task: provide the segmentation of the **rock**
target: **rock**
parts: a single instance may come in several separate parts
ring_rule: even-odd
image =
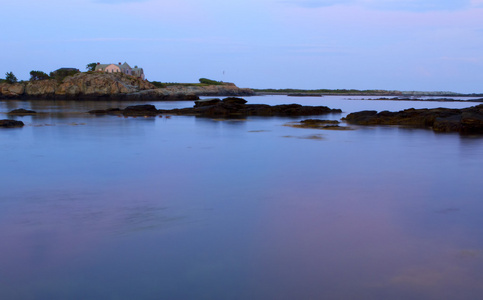
[[[263,104],[246,104],[246,99],[236,98],[226,98],[222,100],[216,99],[208,99],[208,101],[198,101],[192,108],[188,108],[167,110],[158,110],[152,105],[140,105],[128,107],[120,111],[125,116],[154,116],[160,114],[191,115],[206,117],[213,117],[236,118],[250,116],[289,116],[318,115],[332,113],[340,113],[341,109],[333,109],[323,106],[304,106],[297,104],[271,106]],[[112,110],[100,110],[88,111],[92,114],[112,114]]]
[[[140,116],[155,116],[159,114],[158,111],[154,105],[148,105],[150,104],[145,105],[128,106],[121,112],[125,116],[135,116],[133,117]]]
[[[210,99],[206,99],[196,100],[195,102],[195,106],[193,107],[198,107],[209,106],[217,104],[222,101],[218,98],[208,98]]]
[[[246,104],[247,102],[246,100],[242,98],[232,97],[228,97],[223,99],[223,102],[227,104]]]
[[[0,86],[0,98],[13,99],[19,98],[20,97],[24,94],[25,90],[25,85],[21,83],[16,83],[12,84],[6,83],[1,83]]]
[[[170,86],[164,89],[167,93],[172,94],[178,94],[202,96],[250,96],[255,94],[252,89],[244,88],[240,88],[232,83],[225,83],[221,85],[192,86],[183,86],[185,85]]]
[[[369,111],[363,111],[352,113],[345,117],[344,120],[345,120],[350,123],[362,125],[369,125],[368,122],[372,121],[373,117],[377,115],[377,111],[373,111],[371,110]]]
[[[36,111],[24,109],[22,108],[20,109],[16,109],[9,112],[8,114],[13,115],[21,115],[19,116],[26,115],[32,115],[37,113]]]
[[[12,128],[23,127],[24,125],[25,124],[21,121],[5,119],[4,120],[0,120],[0,128]]]
[[[483,133],[483,104],[469,108],[459,109],[438,108],[432,109],[415,109],[413,108],[397,112],[391,112],[385,111],[378,113],[375,111],[364,111],[349,114],[344,120],[348,123],[362,125],[403,125],[417,127],[431,128],[435,131],[440,132],[480,133]]]
[[[313,125],[318,126],[322,124],[339,124],[340,122],[336,120],[330,120],[312,119],[308,119],[300,121],[300,123],[307,126],[311,126]]]
[[[183,85],[170,86],[166,88],[157,88],[148,81],[121,73],[86,72],[88,73],[78,73],[72,76],[69,76],[60,81],[53,79],[33,81],[12,84],[6,83],[0,83],[0,98],[13,99],[55,99],[78,100],[165,100],[173,101],[174,100],[198,100],[200,96],[228,96],[251,95],[256,94],[250,89],[239,88],[231,83],[226,83],[219,85],[195,85],[191,86]]]

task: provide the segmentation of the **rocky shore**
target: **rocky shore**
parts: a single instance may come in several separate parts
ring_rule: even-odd
[[[97,110],[89,111],[90,114],[103,115],[109,114],[114,115],[122,115],[128,117],[166,115],[189,115],[207,117],[216,117],[233,118],[251,116],[293,116],[316,115],[335,113],[341,113],[341,109],[331,109],[325,106],[303,106],[298,104],[278,105],[273,106],[262,104],[246,104],[247,101],[241,98],[231,97],[223,99],[212,99],[196,101],[194,107],[189,108],[166,110],[159,110],[153,105],[144,105],[130,106],[123,109],[115,108],[117,109]]]
[[[438,108],[432,109],[407,109],[402,111],[396,112],[383,111],[378,113],[377,111],[363,111],[349,114],[344,119],[347,123],[361,125],[402,125],[414,127],[430,128],[436,132],[457,132],[465,134],[474,133],[483,133],[483,104],[469,108],[459,109]]]
[[[208,86],[172,86],[165,88],[156,88],[154,85],[147,81],[120,73],[111,73],[90,72],[86,73],[80,73],[67,77],[61,81],[53,79],[32,81],[16,83],[0,83],[0,99],[42,99],[65,100],[128,100],[132,101],[139,100],[195,100],[202,96],[212,95],[217,96],[241,96],[254,94],[252,90],[239,88],[231,83],[227,83],[220,85]]]

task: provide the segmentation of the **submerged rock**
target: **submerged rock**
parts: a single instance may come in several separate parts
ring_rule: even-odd
[[[25,124],[21,121],[6,119],[2,120],[0,120],[0,128],[12,128],[23,127],[24,125]]]
[[[412,108],[397,112],[382,111],[378,113],[375,111],[363,111],[349,114],[344,120],[349,123],[360,125],[403,125],[417,127],[430,128],[437,132],[481,133],[483,133],[483,104],[469,108],[459,109],[438,108],[432,109],[416,109]]]
[[[19,116],[26,115],[33,115],[37,113],[36,111],[24,109],[22,107],[21,109],[17,109],[13,110],[8,113],[10,115],[21,115]]]
[[[352,128],[345,126],[339,126],[340,122],[336,120],[329,120],[311,119],[307,119],[296,123],[289,123],[284,125],[287,126],[297,128],[321,129],[330,130],[351,130]]]

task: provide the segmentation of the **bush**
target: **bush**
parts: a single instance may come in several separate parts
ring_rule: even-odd
[[[166,85],[168,84],[157,81],[151,81],[151,82],[155,87],[160,88],[164,88],[168,86]]]
[[[62,68],[57,70],[49,73],[50,77],[57,80],[57,81],[62,82],[66,77],[75,75],[76,74],[81,72],[77,69],[69,68]]]
[[[200,77],[199,82],[203,84],[216,85],[222,85],[223,83],[223,82],[212,80],[205,78],[201,78]]]
[[[31,71],[30,74],[30,81],[41,80],[45,80],[50,78],[49,75],[41,71]]]

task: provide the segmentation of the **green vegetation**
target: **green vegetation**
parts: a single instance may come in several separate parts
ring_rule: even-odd
[[[150,83],[151,83],[158,88],[165,88],[171,86],[205,86],[210,85],[212,84],[194,83],[186,83],[168,82],[150,81]]]
[[[17,77],[12,73],[14,72],[8,72],[4,75],[6,75],[5,80],[5,82],[12,84],[13,83],[17,83],[18,81]]]
[[[66,77],[74,75],[81,72],[77,69],[69,68],[62,68],[57,70],[49,73],[50,77],[57,80],[58,82],[62,82]]]
[[[223,82],[219,81],[217,81],[205,78],[200,78],[199,81],[201,84],[214,85],[223,85]]]
[[[200,86],[198,87],[213,85],[223,85],[224,83],[220,81],[211,80],[206,78],[200,78],[199,81],[201,83],[183,83],[173,82],[169,82],[149,81],[158,88],[165,88],[171,86],[185,86],[183,87],[192,86]]]
[[[93,62],[94,63],[90,63],[86,65],[86,69],[88,72],[91,71],[95,71],[95,69],[97,65],[97,63]]]
[[[44,72],[40,71],[36,71],[32,70],[30,73],[30,81],[43,80],[49,79],[50,78],[49,75]]]
[[[167,87],[167,83],[163,83],[158,81],[152,81],[149,83],[152,83],[155,87],[159,88],[163,88]]]

